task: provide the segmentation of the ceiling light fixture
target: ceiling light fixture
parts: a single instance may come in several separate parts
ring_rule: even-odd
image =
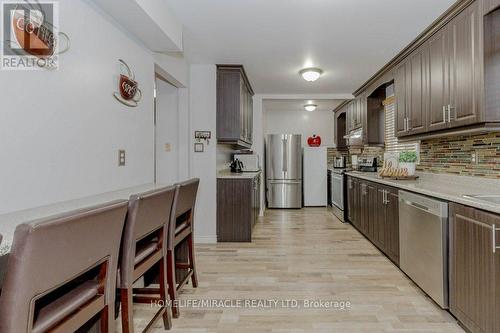
[[[304,105],[305,110],[311,112],[315,111],[317,107],[317,105],[315,104],[308,104]]]
[[[306,68],[301,70],[299,73],[302,75],[303,79],[309,82],[313,82],[317,80],[321,75],[324,72],[321,70],[322,69],[310,67],[312,68]]]

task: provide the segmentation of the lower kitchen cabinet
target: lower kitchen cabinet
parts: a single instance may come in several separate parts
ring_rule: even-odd
[[[398,189],[348,176],[348,218],[352,225],[394,262],[399,266],[399,206]]]
[[[472,208],[452,203],[450,209],[450,311],[470,332],[500,333],[500,251],[498,243],[500,232],[493,229],[500,227],[500,216]]]
[[[399,266],[399,255],[400,251],[399,234],[399,199],[398,190],[394,188],[390,187],[385,187],[386,195],[386,200],[385,205],[379,206],[385,217],[386,239],[386,245],[383,249],[387,256],[394,262]],[[384,223],[380,223],[381,226]]]
[[[260,208],[260,174],[253,178],[234,177],[217,179],[217,242],[251,242],[252,228],[258,220]]]
[[[359,198],[360,194],[359,183],[358,179],[353,177],[348,177],[348,208],[347,206],[348,212],[348,219],[358,230],[361,229],[361,221],[360,223],[361,218],[360,213],[361,211],[359,205]]]

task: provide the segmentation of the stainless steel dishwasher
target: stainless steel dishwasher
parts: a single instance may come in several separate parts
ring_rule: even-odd
[[[404,191],[399,191],[399,214],[400,236],[400,268],[423,290],[440,306],[444,309],[448,308],[448,203],[443,201]]]

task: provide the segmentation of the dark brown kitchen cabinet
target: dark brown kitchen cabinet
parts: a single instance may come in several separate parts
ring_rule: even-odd
[[[361,233],[368,237],[368,229],[369,209],[368,188],[367,182],[363,181],[359,181],[359,200],[358,205],[360,221],[359,219],[359,225]]]
[[[336,149],[342,150],[347,148],[347,141],[345,137],[347,133],[347,129],[348,123],[347,116],[348,102],[343,102],[339,107],[334,110],[334,127],[335,131],[334,142]]]
[[[395,134],[397,137],[406,135],[406,125],[408,104],[407,97],[407,62],[402,62],[395,70],[394,86],[395,92]]]
[[[349,132],[355,129],[355,120],[356,114],[355,116],[356,110],[356,102],[357,101],[353,100],[349,102],[347,106],[347,132]]]
[[[416,134],[424,132],[426,128],[427,98],[428,100],[427,89],[427,65],[426,52],[425,48],[419,48],[410,55],[408,60],[409,80],[408,84],[409,90],[408,100],[409,108],[407,111],[407,130],[412,134]]]
[[[360,94],[362,95],[357,96],[355,100],[354,108],[353,113],[353,129],[355,129],[360,128],[363,124],[363,118],[366,111],[367,106],[366,103],[367,102],[366,97],[364,94]]]
[[[398,190],[395,188],[356,178],[348,175],[348,218],[352,225],[385,254],[389,258],[399,266],[399,203]]]
[[[361,223],[361,232],[372,241],[373,241],[375,237],[375,233],[376,223],[375,223],[377,204],[377,189],[374,183],[364,181],[360,181],[360,199]]]
[[[217,141],[220,143],[234,144],[243,147],[251,147],[253,139],[253,102],[252,98],[254,94],[242,65],[217,65],[217,71]]]
[[[499,8],[500,6],[500,0],[482,0],[483,2],[483,14],[487,14]]]
[[[476,123],[480,120],[480,111],[482,95],[482,82],[479,42],[479,2],[477,1],[468,7],[450,22],[447,30],[449,34],[450,44],[449,54],[450,60],[450,71],[449,75],[450,85],[450,101],[447,107],[448,119],[448,128],[459,127]]]
[[[389,187],[385,187],[386,193],[386,200],[385,207],[381,208],[384,210],[386,234],[388,236],[386,239],[386,245],[383,249],[385,254],[395,263],[399,266],[399,253],[400,249],[399,236],[399,199],[398,190],[394,188]]]
[[[396,135],[400,136],[415,135],[426,131],[426,116],[428,108],[427,71],[427,64],[426,49],[422,47],[413,52],[403,63],[399,65],[396,71],[395,85],[396,101]]]
[[[397,104],[396,135],[400,137],[430,132],[475,124],[481,121],[482,95],[482,83],[480,52],[480,19],[479,2],[476,1],[462,11],[446,25],[438,31],[399,64],[395,71],[395,87]]]
[[[236,177],[226,178],[217,178],[217,238],[218,242],[251,242],[252,228],[258,220],[260,209],[260,175],[253,178]]]
[[[500,236],[498,229],[500,225],[500,216],[472,208],[453,203],[450,206],[450,310],[465,327],[471,332],[500,333],[500,251],[498,243]]]
[[[361,217],[360,196],[360,184],[358,179],[353,177],[348,176],[348,219],[358,230],[361,229]]]
[[[423,47],[427,49],[429,62],[427,88],[429,95],[429,110],[427,118],[427,127],[428,131],[434,131],[444,129],[448,126],[447,119],[447,104],[449,104],[449,59],[448,55],[449,43],[449,35],[447,29],[442,29],[429,39]]]
[[[348,131],[349,132],[356,129],[362,127],[363,123],[363,115],[366,111],[366,95],[360,95],[350,102],[347,107]]]

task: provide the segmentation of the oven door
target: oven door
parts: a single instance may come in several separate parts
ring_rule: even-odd
[[[344,175],[335,173],[332,173],[332,203],[337,207],[342,210],[344,210],[344,198],[343,183],[343,179]]]

